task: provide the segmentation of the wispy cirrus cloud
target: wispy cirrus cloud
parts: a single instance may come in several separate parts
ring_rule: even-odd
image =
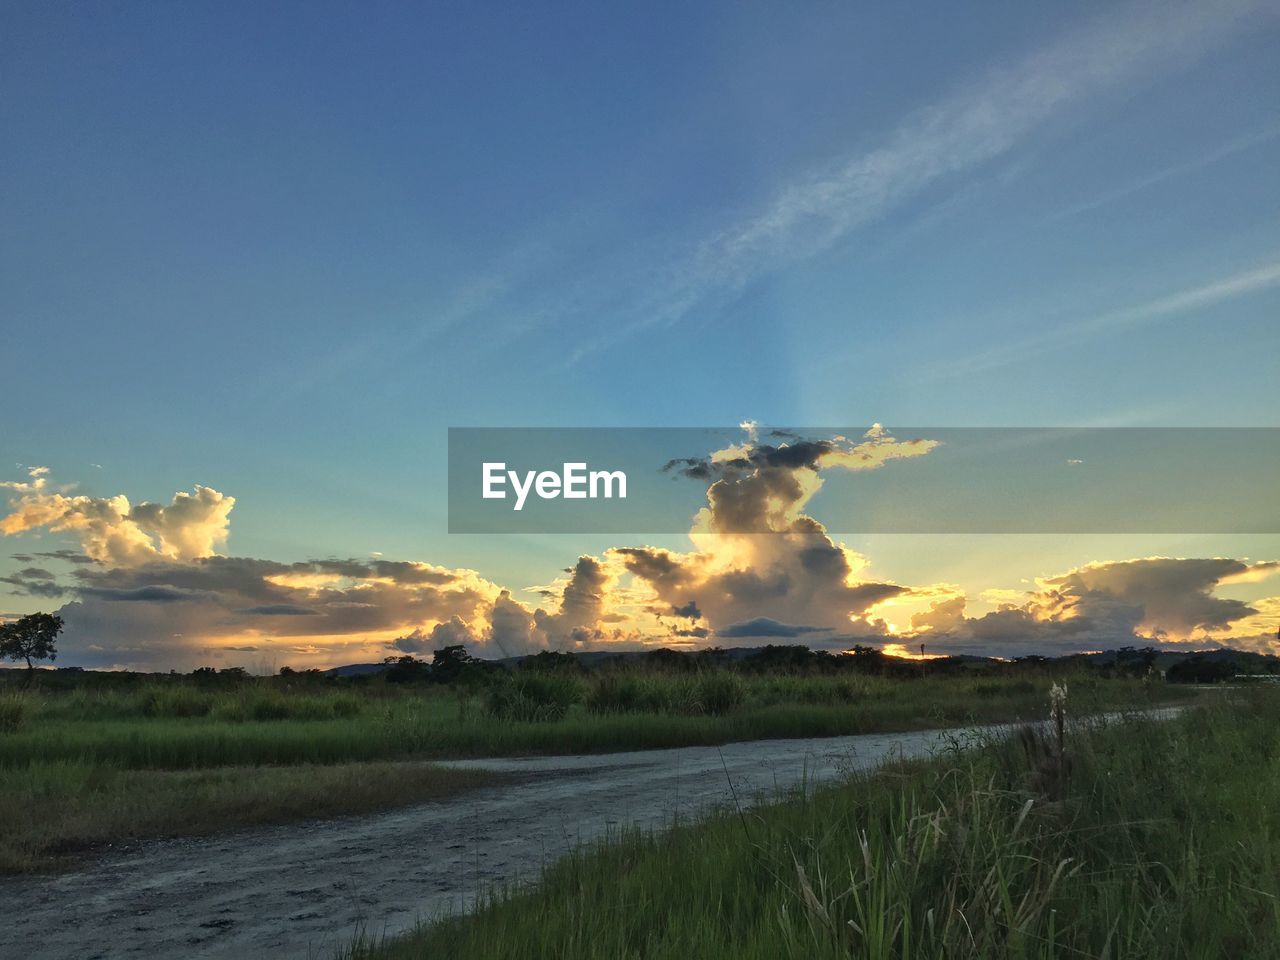
[[[1269,142],[1280,136],[1280,124],[1271,124],[1262,129],[1220,144],[1216,144],[1189,158],[1150,173],[1140,178],[1087,200],[1059,210],[1044,219],[1047,225],[1085,214],[1124,199],[1170,180],[1188,175]]]
[[[569,358],[572,363],[646,328],[675,323],[699,305],[736,293],[750,282],[784,265],[816,255],[944,179],[973,172],[1006,154],[1055,118],[1107,95],[1114,96],[1193,63],[1269,8],[1253,0],[1235,0],[1225,3],[1143,3],[1112,10],[1063,38],[1014,62],[996,67],[979,79],[912,113],[880,140],[780,188],[771,199],[686,250],[664,271],[646,271],[644,283],[632,297],[613,299],[630,304],[606,332],[582,342]]]
[[[1096,337],[1121,333],[1185,313],[1280,287],[1280,256],[1252,268],[1157,297],[1146,302],[1042,328],[1028,336],[999,344],[963,357],[950,358],[943,364],[921,369],[917,375],[938,379],[974,375],[1023,361],[1029,357]]]

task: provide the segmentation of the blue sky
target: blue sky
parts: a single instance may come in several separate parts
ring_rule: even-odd
[[[604,540],[449,538],[444,532],[445,428],[459,425],[729,426],[748,416],[774,424],[1103,425],[1275,425],[1280,356],[1280,74],[1275,59],[1280,20],[1264,3],[1214,4],[767,5],[763,4],[235,4],[6,4],[0,21],[0,313],[6,357],[0,459],[15,482],[34,463],[85,495],[163,501],[198,482],[237,497],[226,554],[281,560],[380,553],[475,569],[513,587],[546,583],[578,553],[604,550]],[[1275,540],[1194,540],[1189,548],[1214,555],[1276,554]],[[924,558],[890,562],[889,576],[929,575]],[[1123,555],[1178,548],[1178,541],[1152,539]],[[13,595],[0,609],[34,609],[35,600]],[[1031,574],[1059,569],[1036,549]],[[1084,561],[1059,543],[1064,565]]]

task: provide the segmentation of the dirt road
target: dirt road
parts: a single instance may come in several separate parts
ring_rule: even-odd
[[[807,740],[783,740],[593,756],[464,761],[456,765],[516,772],[520,781],[387,814],[236,833],[206,839],[154,842],[64,875],[0,881],[0,898],[7,916],[0,926],[0,957],[31,960],[107,958],[271,958],[327,957],[362,924],[371,934],[394,933],[447,909],[465,909],[478,889],[495,882],[536,879],[542,865],[582,841],[594,839],[623,824],[664,827],[677,811],[683,819],[738,799],[742,804],[782,789],[829,779],[846,768],[876,764],[892,754],[918,755],[936,748],[947,734],[938,731]]]

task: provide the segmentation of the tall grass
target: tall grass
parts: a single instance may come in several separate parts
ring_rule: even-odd
[[[29,712],[28,699],[21,694],[7,693],[0,695],[0,734],[10,734],[21,728]]]
[[[40,703],[42,716],[50,719],[79,720],[182,719],[209,717],[229,722],[284,720],[314,720],[353,717],[361,712],[367,699],[346,691],[290,692],[264,684],[246,683],[223,690],[205,689],[195,683],[148,683],[132,690],[79,690],[46,696]]]
[[[572,706],[582,701],[586,688],[579,678],[564,672],[544,671],[521,671],[504,677],[491,685],[487,695],[487,708],[490,715],[500,720],[531,722],[562,720]]]
[[[402,941],[353,947],[352,956],[390,958],[684,958],[770,960],[781,958],[1106,958],[1112,960],[1175,958],[1275,958],[1280,952],[1280,691],[1260,691],[1162,722],[1136,716],[1068,731],[1064,743],[1070,774],[1047,792],[1031,737],[953,751],[937,760],[907,764],[741,814],[731,810],[703,824],[659,834],[629,833],[616,842],[578,852],[552,867],[538,889],[494,892],[476,914],[429,926]]]
[[[487,709],[473,709],[472,701],[445,690],[369,695],[345,690],[283,691],[252,685],[217,692],[179,684],[115,692],[17,695],[17,724],[0,738],[0,768],[22,766],[36,760],[112,765],[127,769],[190,769],[219,766],[314,764],[405,758],[472,757],[649,749],[779,737],[817,737],[1011,720],[1042,715],[1045,683],[944,678],[906,682],[869,677],[743,677],[734,673],[606,675],[584,680],[568,674],[519,671],[474,699]],[[1162,702],[1179,693],[1165,685],[1083,679],[1072,681],[1073,697],[1083,709],[1100,710],[1124,704]]]
[[[594,714],[633,713],[654,713],[695,716],[728,714],[743,704],[753,686],[763,694],[766,686],[758,682],[752,684],[737,674],[724,671],[708,671],[691,676],[619,671],[602,675],[594,680],[587,698],[587,709]],[[826,687],[825,678],[794,678],[797,687],[811,685],[815,691]],[[762,706],[783,702],[781,698],[766,695],[753,698],[756,704]],[[809,699],[793,698],[793,703],[825,703],[838,702],[824,696],[817,696]]]

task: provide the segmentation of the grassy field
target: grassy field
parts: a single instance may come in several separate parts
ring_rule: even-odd
[[[560,861],[536,889],[496,894],[476,915],[444,921],[396,942],[352,948],[359,960],[423,958],[747,958],[1109,958],[1275,958],[1280,948],[1280,690],[1254,690],[1197,707],[1172,722],[1134,716],[1068,732],[1060,759],[1051,736],[1027,737],[899,767],[765,807],[656,835],[628,835]]]
[[[114,766],[59,762],[36,762],[3,772],[0,791],[0,873],[14,873],[56,867],[69,856],[83,851],[143,839],[211,834],[223,830],[383,810],[411,803],[444,799],[470,789],[503,781],[501,776],[480,771],[454,770],[430,764],[381,762],[281,767],[222,767],[196,771],[128,770]]]
[[[1047,677],[941,677],[906,680],[864,675],[743,676],[726,670],[674,675],[655,671],[582,676],[554,671],[514,671],[480,686],[292,683],[276,677],[209,683],[179,677],[54,689],[40,687],[0,691],[0,872],[46,867],[62,855],[104,844],[381,809],[467,790],[484,779],[420,763],[434,758],[617,751],[777,737],[808,737],[923,728],[1041,716]],[[1101,710],[1121,705],[1161,703],[1180,694],[1164,684],[1081,675],[1070,680],[1080,709]]]
[[[183,682],[145,684],[132,691],[12,692],[0,695],[0,769],[22,766],[34,761],[114,765],[126,769],[196,769],[220,766],[328,764],[371,760],[449,758],[638,750],[767,738],[822,736],[916,729],[1034,717],[1042,714],[1048,678],[942,678],[906,681],[867,676],[833,677],[739,677],[729,673],[687,677],[657,674],[623,678],[643,693],[615,692],[619,681],[608,676],[586,680],[530,673],[476,693],[442,687],[293,690],[253,679],[228,690],[208,690]],[[1077,676],[1069,679],[1079,710],[1096,711],[1122,705],[1160,703],[1187,696],[1186,690],[1159,683]]]

